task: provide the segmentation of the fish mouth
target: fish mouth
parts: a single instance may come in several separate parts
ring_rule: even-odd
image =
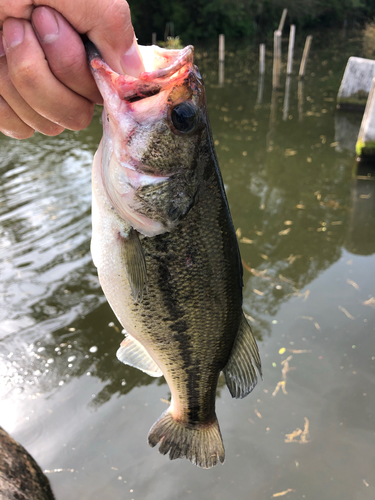
[[[145,69],[137,78],[127,75],[118,74],[111,69],[104,61],[99,51],[93,43],[87,39],[84,43],[87,52],[88,60],[94,74],[98,72],[108,81],[121,99],[129,103],[133,103],[143,99],[157,95],[161,90],[166,90],[180,81],[183,81],[193,66],[194,51],[194,47],[190,45],[181,50],[163,49],[154,45],[150,46],[139,46],[139,48]],[[197,68],[194,65],[194,70],[198,72]]]

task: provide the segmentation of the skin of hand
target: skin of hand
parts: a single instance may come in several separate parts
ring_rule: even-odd
[[[117,72],[138,76],[144,69],[132,27],[129,6],[125,0],[0,0],[0,132],[13,138],[22,139],[32,136],[35,130],[50,136],[58,135],[66,128],[73,130],[80,130],[88,126],[92,119],[95,103],[102,103],[101,97],[89,69],[83,44],[79,34],[86,34],[98,48],[106,62]]]

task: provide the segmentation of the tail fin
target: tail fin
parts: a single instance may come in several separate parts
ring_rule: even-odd
[[[171,408],[168,408],[155,423],[150,430],[148,436],[148,442],[152,448],[160,442],[159,452],[165,456],[169,451],[169,458],[172,460],[185,457],[197,466],[204,468],[210,468],[215,466],[219,459],[222,464],[225,458],[225,453],[219,426],[216,416],[214,422],[204,426],[200,426],[183,423],[174,419],[171,412]]]

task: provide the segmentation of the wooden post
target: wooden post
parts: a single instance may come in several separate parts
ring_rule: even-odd
[[[302,78],[304,77],[306,68],[307,61],[309,54],[312,38],[311,34],[307,36],[304,49],[299,72],[299,77]]]
[[[156,32],[153,32],[152,35],[152,45],[156,45],[157,41],[157,36]]]
[[[220,34],[219,37],[219,62],[224,62],[225,58],[225,36],[224,34]]]
[[[259,49],[259,71],[260,75],[264,75],[265,71],[265,44],[260,44]]]
[[[278,31],[282,32],[284,27],[286,17],[287,13],[287,9],[285,8],[284,7],[282,14],[280,22],[278,29]]]
[[[164,37],[164,41],[166,42],[169,35],[170,28],[170,24],[168,21],[166,24]]]
[[[290,28],[289,44],[288,49],[288,54],[287,71],[287,75],[291,75],[292,74],[293,66],[293,54],[294,50],[295,32],[295,25],[291,25]]]
[[[277,89],[279,86],[279,81],[281,66],[281,33],[278,29],[274,33],[274,49],[273,72],[273,89]]]

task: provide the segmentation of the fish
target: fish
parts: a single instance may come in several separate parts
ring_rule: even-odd
[[[242,266],[238,244],[215,151],[208,117],[204,84],[198,68],[194,63],[194,49],[191,45],[179,50],[162,49],[156,46],[139,46],[145,69],[137,78],[116,73],[107,65],[94,45],[88,42],[86,48],[91,70],[104,102],[102,118],[103,136],[93,161],[92,182],[92,231],[91,252],[105,296],[125,331],[117,356],[120,361],[143,371],[153,377],[164,376],[171,393],[171,404],[149,430],[148,442],[152,448],[159,444],[159,452],[173,459],[184,458],[205,469],[224,462],[225,454],[221,433],[215,410],[216,390],[221,371],[233,398],[242,398],[252,391],[262,373],[258,346],[242,310]]]

